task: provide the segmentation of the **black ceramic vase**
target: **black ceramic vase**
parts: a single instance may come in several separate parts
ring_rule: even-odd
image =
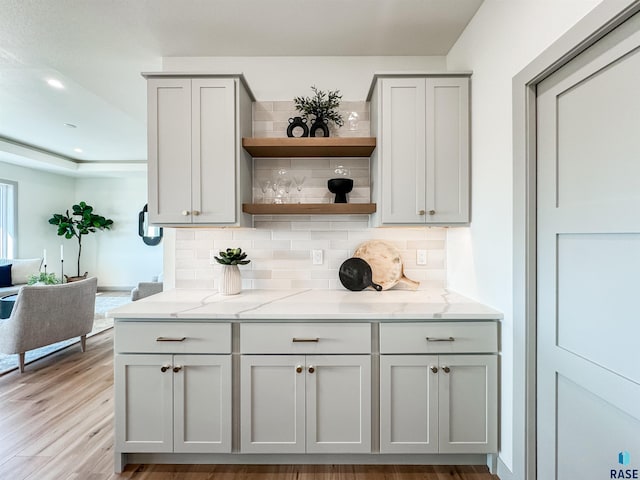
[[[353,179],[347,178],[336,178],[328,180],[328,188],[330,192],[335,194],[334,203],[347,203],[347,199],[346,194],[352,191],[353,185]]]
[[[329,137],[329,130],[326,119],[317,116],[314,120],[310,128],[309,135],[311,137]]]

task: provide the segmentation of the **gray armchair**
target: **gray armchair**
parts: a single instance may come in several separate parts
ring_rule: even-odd
[[[86,335],[93,329],[97,280],[94,276],[85,280],[58,285],[26,286],[21,288],[10,317],[5,320],[0,320],[0,352],[7,354],[19,354],[20,372],[24,372],[25,352],[80,335],[82,352],[86,351]]]
[[[135,301],[146,297],[163,291],[163,282],[139,282],[137,287],[133,288],[131,292],[131,300]]]

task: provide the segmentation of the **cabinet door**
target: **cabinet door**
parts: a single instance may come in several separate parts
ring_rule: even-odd
[[[174,451],[180,453],[186,452],[195,453],[231,452],[231,355],[175,355],[173,360],[174,370]]]
[[[241,359],[241,449],[242,453],[305,453],[305,356],[275,355],[243,355]]]
[[[171,452],[173,448],[173,440],[172,407],[173,403],[172,360],[171,355],[124,355],[120,354],[115,356],[115,410],[116,452]],[[162,366],[167,368],[162,372]]]
[[[192,164],[193,168],[192,181],[192,193],[193,223],[234,223],[236,219],[236,151],[235,83],[233,79],[215,78],[193,78],[192,83]]]
[[[425,223],[425,178],[425,139],[426,135],[425,126],[425,77],[420,78],[386,78],[382,80],[381,104],[382,126],[380,142],[380,155],[382,180],[382,207],[381,220],[383,224]]]
[[[308,355],[306,359],[306,449],[307,453],[371,453],[371,360],[369,355],[356,355],[314,356]]]
[[[192,173],[191,156],[191,80],[187,78],[153,78],[148,80],[148,190],[149,199],[148,208],[151,223],[191,223],[191,216],[182,214],[191,211],[191,185]]]
[[[426,223],[464,223],[469,222],[469,78],[438,78],[426,78],[426,208]]]
[[[439,403],[440,416],[439,431],[439,452],[444,453],[490,453],[497,452],[497,355],[452,355],[450,356],[440,356]]]
[[[380,453],[438,453],[438,356],[430,355],[381,355],[380,360]]]

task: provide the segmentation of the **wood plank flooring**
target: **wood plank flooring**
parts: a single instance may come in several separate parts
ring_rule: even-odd
[[[489,474],[486,466],[456,466],[289,465],[129,465],[122,474],[113,474],[113,376],[112,329],[87,339],[87,353],[81,353],[79,344],[28,365],[23,375],[16,371],[0,376],[0,479],[21,480],[115,480],[124,479],[147,480],[449,480],[498,480],[497,476]]]

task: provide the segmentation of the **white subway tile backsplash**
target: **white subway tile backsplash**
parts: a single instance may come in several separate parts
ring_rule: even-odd
[[[373,239],[387,240],[401,250],[407,276],[420,282],[420,289],[446,287],[446,227],[413,227],[369,228],[369,215],[254,215],[254,228],[177,228],[175,251],[175,268],[176,288],[218,288],[219,265],[209,265],[209,251],[240,247],[247,252],[251,263],[241,267],[244,289],[275,289],[308,288],[345,290],[338,279],[338,269],[362,242]],[[306,178],[299,193],[292,184],[288,200],[293,203],[332,203],[335,196],[328,191],[327,181],[336,176],[334,170],[339,164],[349,169],[355,187],[348,197],[351,203],[370,203],[370,160],[365,158],[261,158],[253,160],[253,202],[258,203],[272,202],[273,190],[261,191],[260,180],[273,178],[279,169],[287,169],[290,177],[303,174]],[[289,118],[300,115],[295,109],[293,101],[254,102],[253,137],[285,137]],[[360,101],[343,101],[340,108],[346,125],[338,129],[331,127],[331,136],[358,137],[369,136],[370,118],[368,102]],[[322,265],[312,265],[311,254],[312,249],[323,249],[324,261]],[[359,119],[356,130],[349,130],[347,119],[351,112],[357,112]],[[416,265],[416,253],[418,249],[427,250],[427,265]],[[396,288],[408,288],[402,284]]]

